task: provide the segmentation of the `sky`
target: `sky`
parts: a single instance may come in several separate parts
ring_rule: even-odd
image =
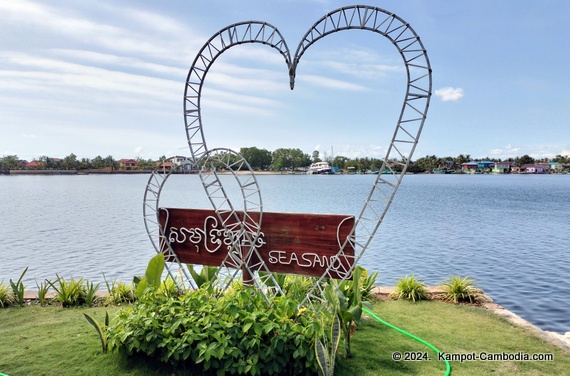
[[[563,0],[471,1],[395,0],[358,2],[326,0],[167,0],[163,1],[119,0],[0,0],[0,157],[12,154],[29,161],[44,156],[62,158],[73,153],[79,158],[103,157],[156,159],[162,156],[189,156],[183,115],[183,98],[187,75],[196,55],[212,35],[234,23],[251,20],[268,22],[281,32],[293,55],[302,36],[325,14],[344,6],[359,4],[379,7],[404,19],[422,39],[433,70],[433,94],[424,128],[412,160],[428,155],[503,159],[525,155],[538,159],[570,154],[570,104],[567,93],[570,82],[567,64],[570,53],[570,2]],[[341,155],[350,158],[384,158],[396,124],[406,89],[406,70],[397,49],[382,35],[357,29],[335,33],[310,46],[297,67],[295,90],[290,90],[287,68],[281,55],[267,46],[250,44],[233,47],[221,54],[205,77],[201,103],[204,137],[209,149],[256,147],[272,151],[278,148],[298,148],[308,154],[318,150],[321,158]]]

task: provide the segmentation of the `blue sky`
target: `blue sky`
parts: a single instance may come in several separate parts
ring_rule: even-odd
[[[233,23],[252,20],[265,21],[279,28],[293,54],[301,37],[321,16],[340,7],[355,4],[372,5],[393,12],[407,21],[422,39],[433,69],[433,95],[423,132],[413,159],[427,155],[505,158],[525,155],[539,158],[570,154],[570,107],[566,89],[570,86],[567,64],[569,54],[570,2],[562,0],[528,1],[457,1],[429,0],[348,2],[323,0],[157,1],[0,0],[0,155],[15,154],[28,161],[41,156],[64,157],[74,152],[79,158],[112,155],[117,159],[138,157],[155,159],[160,156],[188,155],[182,104],[186,77],[197,52],[215,32]],[[335,33],[310,47],[298,66],[296,90],[290,91],[284,59],[271,48],[252,44],[235,47],[222,54],[205,78],[202,102],[203,129],[209,148],[257,147],[272,150],[280,147],[299,148],[309,154],[318,149],[322,156],[383,157],[395,127],[405,88],[405,69],[396,49],[381,35],[360,30]]]

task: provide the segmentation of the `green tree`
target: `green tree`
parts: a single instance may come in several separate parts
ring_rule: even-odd
[[[98,155],[90,161],[93,169],[101,169],[105,167],[105,160],[99,155]]]
[[[55,158],[51,158],[47,156],[43,155],[38,160],[43,169],[50,170],[55,170],[62,169],[61,163],[62,163],[60,159]]]
[[[461,154],[454,158],[453,161],[456,166],[460,166],[464,163],[466,163],[470,161],[471,160],[471,156],[469,154],[465,155],[463,154]]]
[[[249,163],[252,169],[257,170],[266,170],[270,167],[272,160],[272,153],[265,149],[260,149],[256,147],[243,147],[240,149],[240,153],[245,160]]]
[[[71,153],[71,154],[63,159],[62,164],[62,168],[66,170],[77,170],[79,166],[79,163],[75,154]]]
[[[79,162],[79,166],[77,167],[81,170],[84,170],[89,169],[92,167],[91,162],[92,161],[88,158],[82,158]]]
[[[111,155],[108,155],[104,160],[104,167],[107,167],[111,169],[111,171],[116,170],[118,170],[119,164]]]
[[[312,153],[312,162],[315,163],[320,162],[322,161],[320,157],[319,156],[320,154],[318,150],[314,150]]]
[[[554,162],[559,162],[557,163],[565,164],[570,163],[570,157],[569,155],[563,156],[559,154],[554,158],[553,159]]]
[[[300,149],[292,149],[280,148],[275,150],[272,154],[272,169],[275,171],[280,171],[286,169],[295,169],[309,166],[311,164],[311,160],[308,154],[303,153]]]
[[[525,154],[521,157],[515,158],[515,162],[520,166],[522,166],[526,164],[534,164],[535,162],[535,160],[531,157]]]
[[[136,159],[138,165],[141,170],[151,170],[155,168],[156,164],[156,162],[151,159],[146,159],[138,157]]]
[[[420,158],[416,160],[415,164],[421,169],[424,171],[431,172],[436,167],[437,167],[438,162],[438,158],[434,155],[428,156],[430,155],[426,155],[425,157]]]
[[[8,155],[1,158],[0,159],[0,171],[8,171],[13,169],[17,169],[19,161],[19,158],[15,155]]]
[[[342,156],[335,156],[332,162],[332,166],[337,167],[340,169],[344,169],[346,168],[346,164],[349,159],[349,158]]]

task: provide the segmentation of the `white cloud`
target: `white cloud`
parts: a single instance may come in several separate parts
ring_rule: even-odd
[[[296,78],[297,81],[302,81],[310,83],[326,88],[345,90],[356,91],[365,91],[370,89],[363,86],[340,80],[328,78],[328,77],[313,75],[301,75]]]
[[[438,89],[435,91],[435,95],[445,102],[450,101],[456,101],[460,100],[464,96],[462,88],[443,87],[445,88]]]
[[[168,65],[151,63],[145,61],[138,58],[132,58],[119,56],[111,54],[106,54],[92,51],[82,50],[58,49],[51,50],[57,55],[67,61],[74,60],[91,63],[93,65],[110,65],[128,69],[132,69],[143,70],[151,73],[154,75],[158,74],[169,75],[177,77],[185,77],[187,73],[187,69],[173,67]]]
[[[514,147],[510,144],[509,144],[502,148],[496,148],[491,150],[490,153],[491,156],[501,159],[513,158],[519,156],[520,148]]]
[[[360,78],[365,77],[368,79],[372,79],[378,77],[400,72],[404,73],[404,67],[382,64],[363,64],[359,62],[350,62],[328,61],[321,61],[319,64],[336,72],[347,75],[358,77]]]
[[[117,8],[110,6],[101,5],[100,9],[108,14],[110,20],[113,15],[119,14],[124,15],[121,25],[115,25],[88,18],[95,18],[88,14],[90,10],[85,10],[85,14],[80,13],[73,9],[58,7],[52,7],[23,0],[6,3],[0,2],[0,20],[10,23],[21,29],[35,31],[37,40],[42,35],[47,38],[52,35],[51,39],[59,43],[63,40],[71,40],[82,43],[89,41],[90,48],[100,47],[114,51],[120,54],[139,54],[164,60],[184,61],[188,52],[199,45],[196,36],[184,25],[174,19],[130,8]],[[184,39],[171,36],[182,36],[192,34],[195,38]],[[172,55],[173,49],[179,52]]]
[[[12,97],[23,94],[30,100],[21,102],[19,107],[25,103],[45,99],[52,98],[64,108],[71,103],[76,103],[78,98],[87,103],[111,101],[116,104],[120,102],[130,104],[138,103],[147,107],[151,105],[157,106],[166,103],[176,103],[180,97],[180,86],[175,80],[158,78],[154,75],[143,75],[124,72],[103,68],[25,54],[11,53],[0,53],[0,56],[13,65],[14,69],[0,69],[0,89]],[[89,95],[89,101],[85,101],[86,95]]]
[[[352,145],[343,145],[341,152],[335,151],[334,155],[340,155],[352,159],[368,157],[381,159],[385,157],[386,151],[386,147],[375,145],[358,146]]]
[[[560,153],[560,155],[565,156],[570,156],[570,150],[562,150]]]

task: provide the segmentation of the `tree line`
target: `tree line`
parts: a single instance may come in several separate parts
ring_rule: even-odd
[[[310,155],[297,148],[279,148],[273,151],[255,147],[242,147],[239,152],[248,162],[253,169],[259,171],[292,171],[305,169],[312,163],[321,162],[320,153],[316,150]],[[38,164],[38,169],[53,170],[93,170],[102,169],[119,170],[119,161],[112,156],[103,157],[99,155],[94,158],[79,158],[72,153],[62,159],[43,156],[33,160]],[[433,155],[418,158],[410,164],[408,171],[414,173],[430,172],[435,168],[444,167],[460,169],[462,164],[474,160],[469,154],[461,154],[455,157],[450,156],[440,157]],[[351,158],[340,156],[328,156],[323,160],[340,170],[354,170],[358,171],[379,170],[382,165],[383,159],[366,157],[360,158]],[[570,156],[558,155],[554,158],[535,159],[526,154],[520,157],[506,159],[520,166],[527,164],[532,164],[540,162],[558,162],[562,164],[570,164]],[[27,168],[27,162],[21,160],[15,155],[9,155],[0,158],[0,171],[7,171]],[[137,163],[138,170],[151,170],[155,168],[157,163],[165,160],[167,156],[162,156],[156,160],[139,158],[133,158]],[[476,160],[487,160],[495,162],[506,161],[487,157]],[[397,172],[401,168],[398,164],[394,163],[392,169]],[[399,162],[395,160],[389,162]]]

